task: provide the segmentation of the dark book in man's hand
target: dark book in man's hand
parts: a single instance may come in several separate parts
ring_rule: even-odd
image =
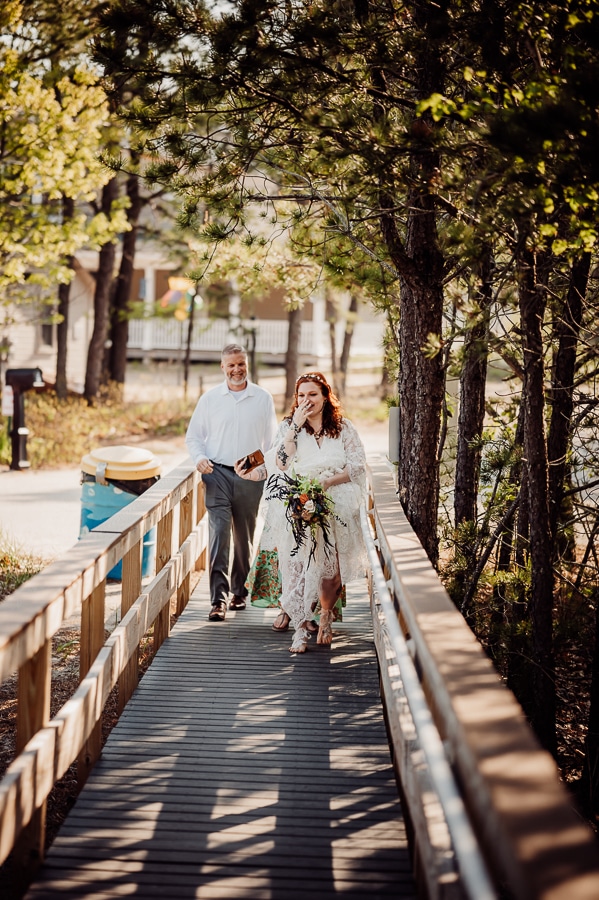
[[[264,456],[261,450],[259,449],[251,453],[243,460],[239,460],[237,464],[241,464],[242,471],[246,472],[250,472],[257,467],[264,464]]]

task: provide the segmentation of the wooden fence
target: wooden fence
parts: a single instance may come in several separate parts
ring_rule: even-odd
[[[200,475],[187,464],[170,472],[134,502],[85,536],[70,550],[0,604],[0,682],[18,670],[17,739],[16,756],[0,784],[0,864],[12,851],[17,868],[33,871],[44,853],[46,800],[54,785],[77,760],[80,786],[101,752],[101,726],[103,709],[114,686],[118,683],[118,705],[121,712],[138,683],[138,649],[143,638],[152,628],[154,653],[169,633],[171,608],[179,614],[189,600],[191,572],[206,565],[207,523]],[[52,638],[68,618],[80,610],[80,686],[53,719],[49,721]],[[121,621],[105,642],[104,615],[107,573],[122,559]],[[156,576],[142,589],[143,537],[156,526]]]
[[[375,555],[370,581],[375,640],[380,666],[382,695],[404,812],[410,824],[415,872],[423,895],[435,900],[493,897],[523,900],[596,900],[599,896],[599,862],[595,837],[574,810],[551,757],[539,747],[513,695],[505,688],[480,646],[445,592],[399,506],[389,465],[382,461],[371,466],[372,508],[366,521]],[[100,753],[102,709],[114,685],[119,684],[119,704],[122,709],[137,684],[137,648],[151,627],[156,649],[168,634],[171,609],[181,612],[189,599],[191,570],[205,566],[207,528],[201,480],[188,462],[167,475],[134,502],[84,538],[66,554],[0,604],[0,681],[18,671],[17,755],[0,784],[0,863],[11,853],[31,871],[44,853],[44,805],[53,786],[76,759],[81,784]],[[81,684],[73,696],[50,722],[51,638],[75,611],[81,610]],[[122,621],[104,642],[104,604],[107,573],[122,559]],[[141,585],[143,536],[157,526],[157,574],[146,586]],[[407,690],[408,680],[418,683],[419,699]],[[441,782],[449,773],[450,793]],[[435,761],[432,745],[444,759]],[[398,634],[406,647],[398,650]]]
[[[415,872],[424,894],[430,898],[484,898],[486,874],[496,897],[523,900],[597,900],[599,896],[599,848],[596,838],[580,817],[562,783],[553,758],[540,747],[513,694],[503,684],[481,646],[447,594],[398,503],[393,475],[385,462],[372,467],[371,480],[374,504],[369,516],[383,575],[382,586],[371,579],[374,631],[381,672],[381,687],[405,814],[411,824]],[[418,724],[418,698],[410,697],[407,685],[411,668],[427,711],[422,729]],[[402,664],[393,642],[392,626],[398,623],[411,665]],[[391,595],[391,617],[381,607],[380,592]],[[456,807],[462,807],[468,831],[459,835],[460,825]],[[448,769],[458,793],[443,791]],[[444,767],[433,757],[436,745],[442,748]],[[486,872],[465,871],[482,862]],[[443,768],[440,780],[434,768]]]

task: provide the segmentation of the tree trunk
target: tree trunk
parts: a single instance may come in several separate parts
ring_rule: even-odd
[[[564,489],[573,410],[573,389],[576,365],[576,357],[579,333],[582,319],[583,302],[586,295],[590,266],[590,254],[586,253],[575,261],[571,271],[569,288],[562,316],[559,320],[556,329],[558,344],[554,366],[551,401],[552,410],[548,441],[549,479],[549,503],[551,532],[555,549],[558,547],[557,534]]]
[[[532,635],[534,709],[532,722],[540,741],[547,750],[555,755],[557,750],[556,727],[556,693],[555,688],[552,632],[553,616],[553,592],[552,547],[548,499],[548,465],[545,429],[544,378],[542,330],[546,294],[538,288],[536,253],[524,249],[518,262],[519,302],[523,342],[525,376],[522,401],[525,406],[524,451],[528,477],[531,578],[531,594],[530,607]]]
[[[56,330],[57,342],[56,371],[56,382],[55,387],[57,397],[62,400],[66,399],[68,390],[67,385],[68,332],[69,326],[70,291],[70,282],[60,284],[58,288],[58,304],[57,311],[60,317]],[[73,264],[73,257],[68,257],[68,264],[71,268]]]
[[[288,316],[289,327],[288,332],[288,342],[285,366],[286,378],[285,401],[285,411],[289,410],[295,394],[295,386],[299,373],[299,366],[301,331],[303,312],[302,307],[288,309]]]
[[[57,342],[56,371],[56,394],[59,399],[67,399],[67,367],[68,345],[69,314],[70,300],[70,282],[58,286],[58,306],[57,311],[60,318],[56,328]],[[62,196],[63,223],[73,218],[74,211],[74,203],[73,198]],[[74,261],[72,257],[67,257],[67,264],[72,270]]]
[[[511,585],[511,601],[507,602],[501,583],[494,587],[493,596],[494,605],[502,611],[507,625],[506,646],[506,667],[505,671],[507,683],[529,716],[532,710],[529,638],[527,631],[522,625],[526,618],[528,610],[523,583],[519,581]],[[524,440],[525,414],[524,403],[520,404],[514,442],[514,449],[519,452],[510,469],[509,483],[519,487],[519,505],[517,522],[505,536],[498,559],[498,570],[507,572],[514,568],[523,568],[525,564],[525,550],[528,546],[528,505],[529,499],[527,470],[523,463],[521,452]]]
[[[400,413],[400,441],[398,474],[399,496],[405,512],[433,565],[437,563],[438,553],[437,523],[439,490],[439,469],[437,454],[444,387],[444,375],[441,353],[431,357],[425,356],[423,348],[430,334],[440,335],[442,330],[443,293],[442,284],[442,256],[438,248],[436,219],[431,196],[423,191],[411,191],[408,200],[408,218],[406,252],[415,265],[408,278],[403,271],[400,278],[400,366],[398,386]]]
[[[443,376],[439,356],[427,360],[420,349],[429,333],[440,333],[440,301],[434,283],[424,289],[413,291],[404,283],[402,293],[402,322],[406,320],[405,310],[409,307],[414,316],[414,331],[410,334],[402,328],[402,348],[399,379],[400,419],[399,495],[406,514],[432,563],[436,564],[438,556],[437,526],[439,483],[437,452],[443,391]]]
[[[491,278],[492,260],[490,251],[486,251],[482,266],[480,295],[479,299],[481,314],[479,320],[469,332],[465,340],[464,361],[460,382],[454,506],[456,527],[466,521],[475,521],[477,516],[477,501],[482,450],[479,441],[484,426],[486,376],[487,368],[489,324],[492,290]]]
[[[441,336],[442,330],[444,260],[439,246],[433,187],[437,181],[440,164],[435,132],[436,125],[429,114],[412,119],[409,147],[410,159],[409,188],[405,202],[407,213],[405,244],[401,241],[393,211],[397,205],[395,198],[382,191],[380,199],[382,235],[391,259],[399,274],[400,297],[399,340],[400,363],[398,384],[400,425],[398,479],[398,493],[406,515],[432,563],[436,565],[438,557],[437,525],[439,490],[439,465],[437,454],[445,379],[441,354],[426,355],[423,349],[430,335]],[[413,8],[414,19],[422,32],[422,39],[415,48],[412,67],[415,100],[427,98],[436,91],[443,92],[445,84],[445,62],[439,36],[447,33],[446,6],[423,3]]]
[[[128,334],[130,311],[131,288],[133,276],[138,225],[142,204],[139,187],[139,177],[135,174],[130,174],[126,183],[126,190],[130,204],[127,211],[128,221],[131,227],[130,231],[124,233],[122,241],[122,254],[119,271],[112,300],[112,306],[110,314],[110,333],[111,343],[109,355],[108,370],[109,379],[120,385],[124,385],[126,374]]]
[[[84,395],[90,405],[95,401],[101,384],[106,342],[108,334],[108,322],[110,302],[110,293],[113,279],[116,248],[114,242],[109,242],[102,247],[99,254],[99,260],[94,297],[94,325],[88,351]],[[117,178],[113,177],[103,189],[101,209],[109,217],[112,204],[118,197],[118,185]]]
[[[585,765],[578,788],[578,795],[581,805],[595,820],[599,814],[599,591],[596,587],[594,592],[595,610],[595,638],[591,672],[590,701],[587,733],[585,743]]]
[[[191,348],[192,344],[196,302],[194,293],[191,299],[189,313],[187,324],[186,344],[183,371],[183,397],[187,401],[188,391],[189,374],[191,362]],[[252,370],[251,374],[252,380],[255,380],[254,373]],[[253,348],[251,359],[253,358],[255,348]],[[252,339],[255,341],[255,334]]]
[[[342,349],[339,360],[338,387],[337,397],[343,397],[346,390],[347,377],[351,346],[354,331],[355,319],[358,309],[358,297],[353,292],[350,297],[350,302],[347,313]]]
[[[327,289],[325,301],[325,316],[328,324],[329,336],[329,341],[331,356],[331,369],[333,389],[334,393],[338,394],[338,369],[337,360],[336,337],[337,309],[330,297],[329,291]]]

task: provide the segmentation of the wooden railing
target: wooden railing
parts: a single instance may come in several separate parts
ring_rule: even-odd
[[[401,510],[388,463],[372,465],[370,479],[374,505],[364,523],[371,537],[374,560],[370,579],[375,641],[380,665],[382,694],[392,750],[414,855],[414,867],[421,895],[434,900],[482,899],[490,896],[523,900],[596,900],[599,896],[599,863],[595,838],[573,809],[551,757],[539,747],[513,695],[504,687],[481,647],[448,597]],[[76,759],[81,783],[100,754],[102,709],[116,683],[122,709],[137,684],[137,649],[151,626],[156,649],[168,634],[171,610],[181,612],[189,599],[191,571],[204,565],[208,540],[201,480],[188,462],[164,477],[148,491],[76,544],[70,551],[0,604],[0,682],[18,670],[17,755],[0,784],[0,862],[10,853],[31,870],[44,853],[44,804],[54,784]],[[49,722],[52,637],[75,611],[81,610],[81,681],[77,692]],[[104,642],[104,605],[107,573],[122,559],[121,622]],[[143,535],[157,528],[157,574],[146,586],[141,583]],[[418,682],[418,698],[407,688],[409,681]]]
[[[16,756],[0,783],[0,864],[12,851],[16,868],[33,871],[44,853],[46,800],[55,784],[76,760],[80,786],[101,752],[102,711],[114,686],[118,683],[118,705],[121,712],[138,683],[138,649],[143,638],[152,628],[154,653],[170,631],[170,612],[181,613],[189,599],[191,572],[206,566],[207,528],[202,481],[190,462],[170,472],[136,500],[84,537],[70,550],[0,604],[0,683],[18,671]],[[50,722],[51,660],[52,639],[64,622],[79,611],[81,616],[80,643],[80,685]],[[121,622],[105,641],[105,600],[107,575],[122,559]],[[142,588],[143,535],[156,527],[156,576]]]
[[[576,812],[552,758],[538,744],[513,694],[504,686],[482,648],[446,592],[401,509],[389,463],[372,465],[370,477],[374,505],[363,522],[376,555],[370,580],[375,639],[381,674],[381,688],[405,815],[409,822],[416,874],[422,894],[430,898],[516,898],[520,900],[597,900],[599,896],[599,848],[595,836]],[[412,692],[409,681],[418,683]]]

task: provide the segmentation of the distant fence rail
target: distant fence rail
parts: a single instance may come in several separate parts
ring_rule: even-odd
[[[145,352],[150,354],[157,352],[170,355],[183,353],[186,347],[188,327],[188,322],[154,317],[145,319],[131,319],[129,325],[128,352],[141,355]],[[242,328],[245,328],[246,343],[252,329],[255,329],[255,352],[260,355],[284,358],[288,348],[288,321],[283,320],[261,320],[257,326],[249,320],[242,322]],[[230,339],[230,323],[228,319],[199,319],[193,323],[191,339],[191,350],[193,354],[205,353],[218,354]],[[314,331],[312,321],[304,321],[302,325],[299,351],[302,356],[315,357]]]
[[[129,321],[128,354],[132,357],[154,356],[175,359],[182,358],[186,350],[188,331],[188,321],[179,321],[173,318],[150,317],[143,319],[133,319]],[[236,336],[249,350],[254,341],[254,352],[265,362],[284,364],[288,348],[289,321],[282,319],[241,320]],[[193,323],[190,348],[192,359],[219,359],[222,348],[231,340],[231,323],[229,319],[209,319],[202,316]],[[329,322],[320,323],[310,320],[301,321],[299,352],[305,363],[312,364],[330,355]],[[352,358],[363,356],[380,358],[385,324],[378,320],[358,320],[352,324]],[[336,326],[336,342],[340,347],[344,336],[345,322],[341,319]]]

